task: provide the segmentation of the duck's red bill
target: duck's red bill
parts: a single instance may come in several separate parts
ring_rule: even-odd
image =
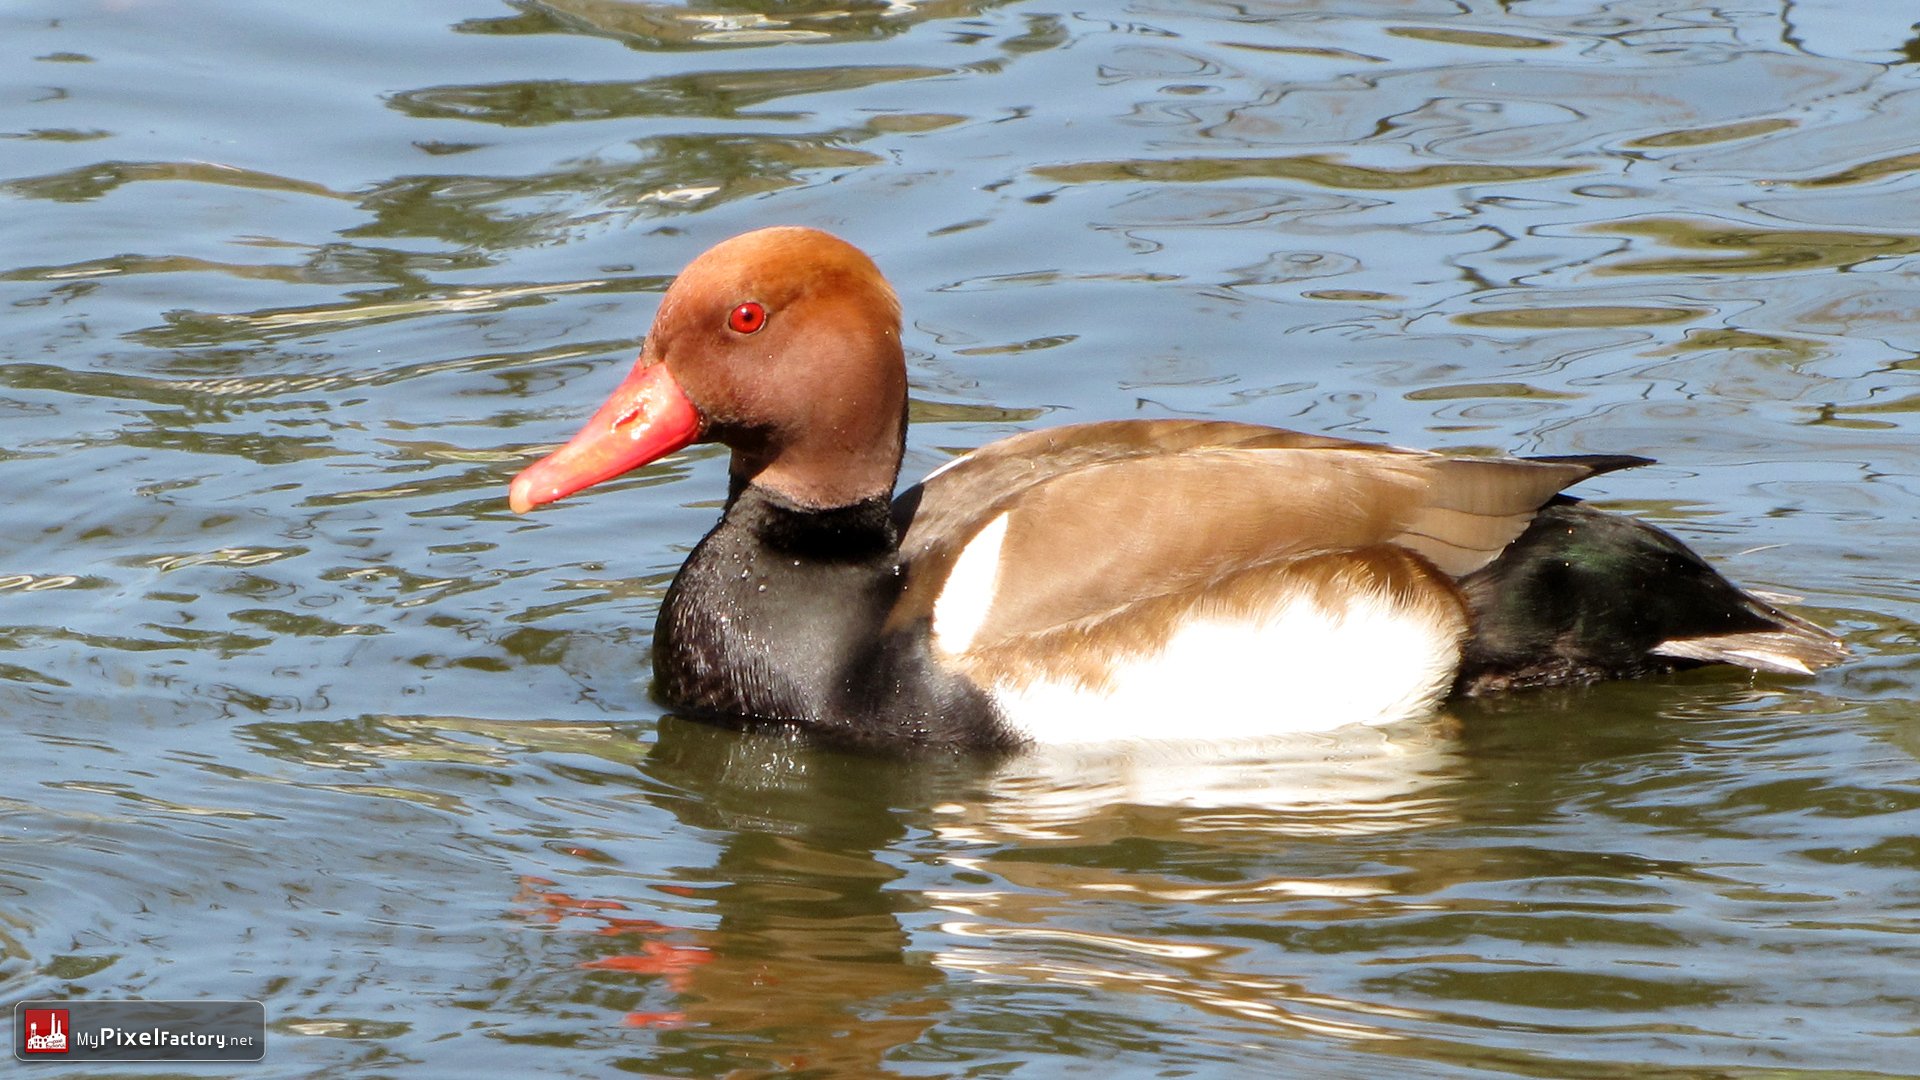
[[[520,472],[510,484],[509,504],[516,513],[523,513],[656,460],[691,443],[699,434],[700,422],[697,410],[664,364],[638,365],[586,424],[566,445]]]

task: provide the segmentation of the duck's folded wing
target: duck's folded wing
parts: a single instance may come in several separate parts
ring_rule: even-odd
[[[1002,443],[986,461],[948,469],[902,497],[909,578],[892,622],[930,618],[937,647],[955,654],[1115,613],[1152,598],[1207,591],[1213,584],[1263,564],[1389,545],[1416,553],[1453,577],[1490,563],[1558,490],[1605,468],[1592,462],[1454,458],[1241,425],[1186,425],[1169,429],[1135,421],[1103,440],[1124,445],[1125,453],[1101,452],[1090,428],[1061,430],[1082,437],[1035,446],[1025,460]]]
[[[1396,454],[1392,448],[1258,425],[1224,421],[1155,419],[1096,422],[1035,430],[1008,437],[958,457],[901,494],[894,507],[903,534],[902,553],[908,559],[920,556],[930,547],[978,525],[978,516],[989,504],[1016,497],[1029,488],[1082,468],[1142,458],[1167,457],[1203,450],[1353,448]]]

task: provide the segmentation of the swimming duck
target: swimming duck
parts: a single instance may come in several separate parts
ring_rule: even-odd
[[[735,236],[697,257],[666,291],[636,366],[574,438],[512,480],[509,505],[521,514],[705,440],[730,447],[730,488],[721,520],[694,549],[663,599],[653,644],[656,695],[676,710],[731,722],[793,724],[832,741],[888,749],[1242,737],[1390,722],[1429,712],[1448,695],[1632,676],[1715,662],[1804,676],[1848,654],[1832,634],[1732,585],[1673,537],[1647,523],[1588,508],[1561,490],[1597,474],[1647,462],[1631,456],[1492,458],[1430,453],[1237,422],[1157,419],[1086,423],[1020,433],[956,458],[896,496],[908,401],[899,301],[873,261],[853,245],[813,228],[774,227]]]

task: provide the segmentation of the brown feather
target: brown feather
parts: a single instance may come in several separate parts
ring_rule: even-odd
[[[1252,567],[1387,544],[1418,554],[1452,577],[1473,571],[1493,560],[1557,491],[1593,473],[1588,464],[1492,458],[1458,458],[1236,423],[1188,421],[1130,421],[1059,428],[1017,436],[959,460],[896,503],[905,525],[902,553],[911,560],[911,577],[890,621],[895,627],[930,616],[957,558],[981,528],[1004,513],[1009,517],[992,600],[980,628],[969,637],[969,652],[1100,617],[1153,598],[1205,590]]]
[[[994,515],[982,516],[982,504],[1016,496],[1023,490],[1074,470],[1131,459],[1174,455],[1193,450],[1244,448],[1281,449],[1360,448],[1385,453],[1415,453],[1410,451],[1244,423],[1172,419],[1098,422],[1025,432],[1001,440],[954,460],[923,484],[904,491],[899,501],[911,514],[911,527],[903,520],[902,556],[913,558],[959,531],[978,528]]]

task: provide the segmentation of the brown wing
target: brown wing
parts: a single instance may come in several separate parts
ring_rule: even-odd
[[[1257,564],[1390,544],[1417,552],[1454,577],[1491,562],[1557,491],[1603,468],[1592,463],[1456,458],[1242,424],[1177,421],[1129,421],[1023,434],[970,455],[897,500],[907,522],[902,551],[912,559],[909,582],[893,617],[896,624],[932,614],[966,545],[1006,515],[982,616],[967,639],[978,647],[1103,615],[1154,597],[1196,591]]]
[[[985,522],[978,517],[987,505],[1018,496],[1024,490],[1078,469],[1139,458],[1170,456],[1201,449],[1266,448],[1368,448],[1384,453],[1400,452],[1387,447],[1245,423],[1162,419],[1099,422],[1029,431],[1006,438],[957,458],[896,498],[895,513],[903,534],[902,552],[913,559],[957,532],[970,533]]]

